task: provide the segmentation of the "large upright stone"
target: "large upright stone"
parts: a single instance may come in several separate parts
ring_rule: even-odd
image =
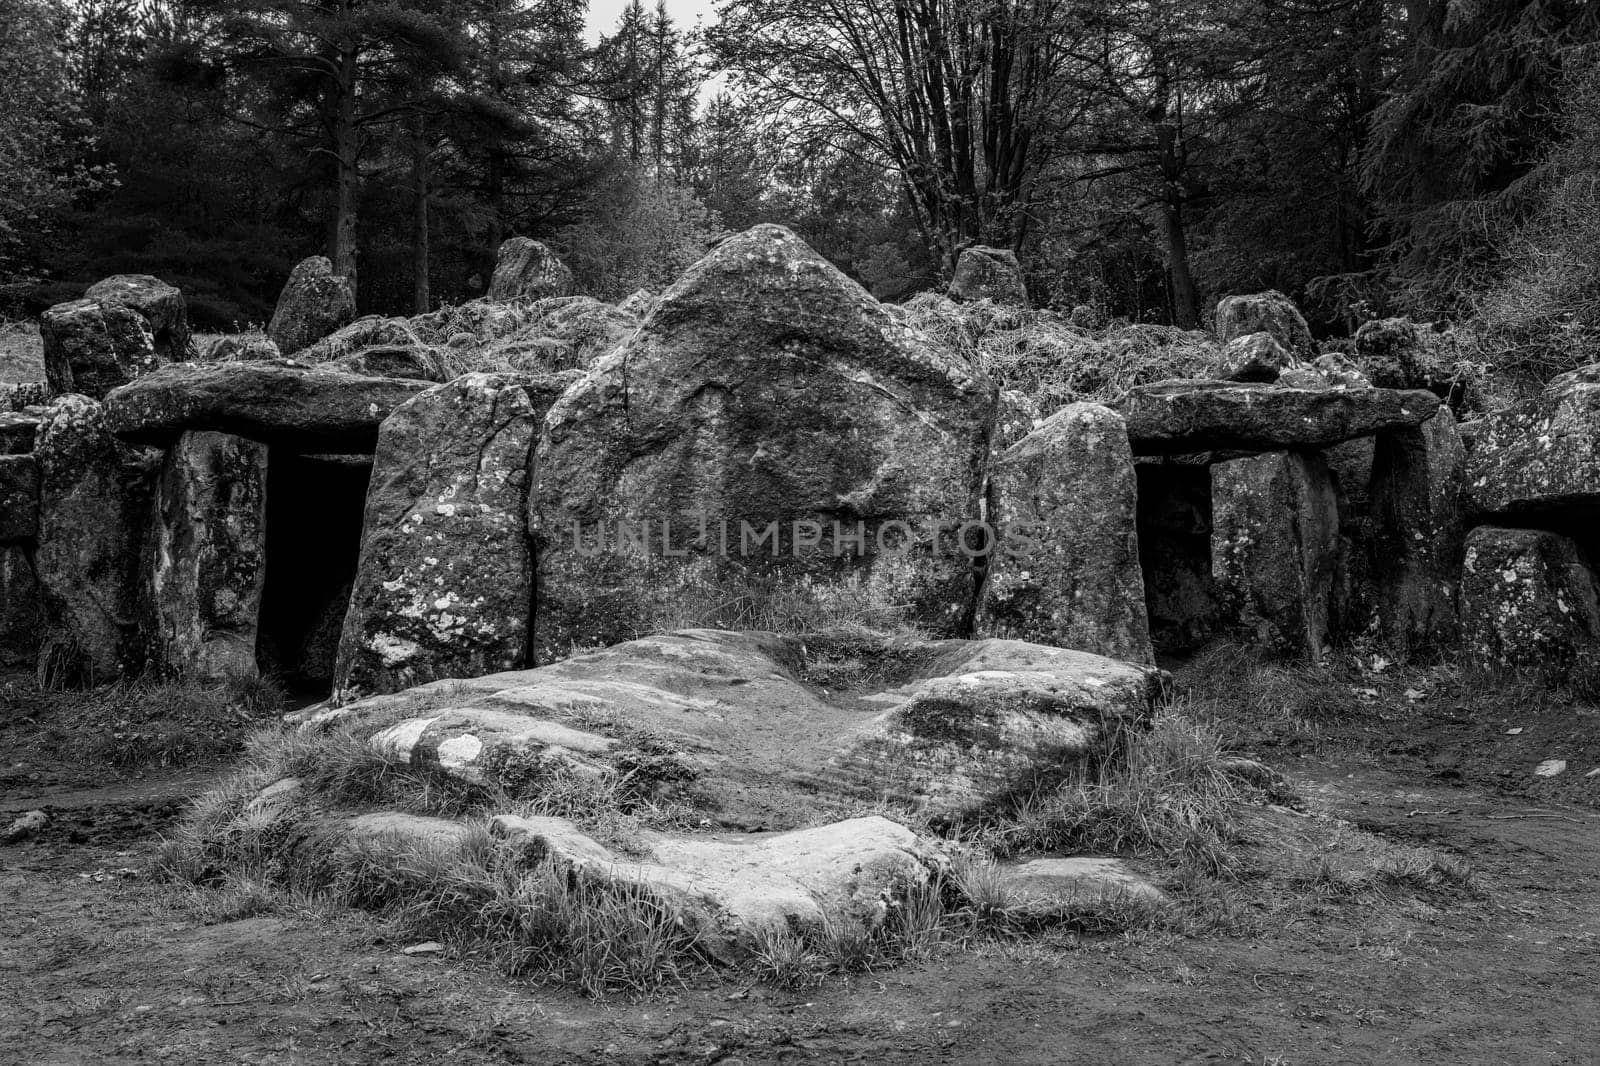
[[[77,393],[99,401],[111,390],[155,369],[165,361],[156,350],[154,338],[143,316],[137,310],[86,299],[55,305],[41,315],[40,327],[48,385],[52,395]]]
[[[1338,493],[1324,459],[1314,453],[1269,453],[1212,466],[1213,506],[1212,570],[1222,605],[1223,618],[1253,641],[1281,655],[1319,659],[1329,646],[1337,628],[1336,605],[1341,577]]]
[[[1312,354],[1313,347],[1310,332],[1303,316],[1292,301],[1275,290],[1255,294],[1230,296],[1219,301],[1216,313],[1216,332],[1223,345],[1239,337],[1260,332],[1269,333],[1290,351],[1303,356]]]
[[[354,320],[356,310],[354,290],[348,278],[334,274],[332,264],[326,257],[314,256],[303,260],[295,267],[281,292],[272,318],[267,329],[267,336],[284,355],[291,356]]]
[[[990,521],[997,533],[976,621],[979,635],[1005,637],[1084,651],[1137,663],[1153,663],[1136,532],[1137,485],[1123,420],[1113,412],[1097,404],[1077,403],[1062,409],[1001,456],[990,473]]]
[[[179,289],[150,275],[126,274],[109,277],[89,287],[84,298],[97,302],[103,307],[122,307],[136,311],[144,318],[151,332],[156,353],[162,362],[182,361],[191,357],[190,332],[185,299]]]
[[[1029,300],[1022,271],[1015,252],[1009,249],[978,246],[965,249],[959,257],[948,291],[951,298],[960,301],[987,299],[999,304],[1028,307]]]
[[[503,242],[498,251],[497,261],[486,296],[490,301],[505,301],[520,298],[540,299],[572,296],[574,281],[571,270],[544,244],[524,237],[513,237]]]
[[[107,429],[102,405],[79,394],[58,398],[47,410],[35,451],[40,477],[39,543],[35,558],[36,572],[43,594],[49,626],[46,651],[59,659],[54,666],[98,683],[136,672],[144,663],[146,650],[139,577],[158,456],[122,445]]]
[[[1366,568],[1372,584],[1372,604],[1384,641],[1399,655],[1411,655],[1452,646],[1459,633],[1456,602],[1460,581],[1465,529],[1460,498],[1464,481],[1465,453],[1452,412],[1447,407],[1417,429],[1393,431],[1378,436],[1372,468]]]
[[[864,610],[896,609],[940,634],[958,633],[971,623],[975,569],[953,536],[960,523],[977,520],[979,487],[996,392],[980,372],[920,332],[897,322],[879,303],[784,228],[760,226],[722,242],[664,294],[650,318],[620,349],[604,357],[551,408],[536,456],[532,519],[538,542],[536,643],[541,660],[579,645],[611,642],[663,624],[736,624],[763,617],[770,604],[854,603]]]
[[[529,461],[544,412],[561,391],[558,379],[525,380],[509,375],[469,374],[424,392],[396,409],[382,425],[368,492],[359,570],[341,634],[334,697],[339,703],[447,677],[474,677],[525,665],[533,599],[532,560],[526,524]]]
[[[1467,665],[1476,674],[1522,675],[1555,682],[1570,680],[1593,681],[1600,662],[1600,611],[1595,576],[1571,539],[1548,531],[1480,526],[1467,536],[1461,593],[1462,622]]]
[[[1126,419],[1134,455],[1178,455],[1213,450],[1265,451],[1298,448],[1320,448],[1381,431],[1418,425],[1434,415],[1441,402],[1430,392],[1361,388],[1300,388],[1258,383],[1193,380],[1176,380],[1134,387],[1114,408]]]
[[[147,570],[153,625],[154,659],[171,674],[208,681],[255,677],[258,620],[265,573],[266,447],[241,438],[213,432],[185,433],[167,453],[158,479],[148,542]]]
[[[1509,409],[1492,413],[1481,418],[1467,463],[1466,488],[1470,508],[1483,515],[1513,517],[1518,521],[1591,521],[1600,516],[1600,381],[1582,371],[1553,380],[1544,393]]]
[[[184,432],[198,430],[228,433],[306,453],[371,453],[381,423],[397,406],[429,387],[427,383],[409,379],[372,377],[327,366],[310,367],[284,359],[212,364],[173,364],[113,392],[106,400],[106,425],[119,436],[138,445],[169,446]]]

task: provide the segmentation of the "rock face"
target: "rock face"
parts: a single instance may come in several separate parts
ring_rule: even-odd
[[[1465,452],[1452,413],[1446,407],[1417,429],[1393,431],[1378,436],[1372,467],[1368,571],[1374,589],[1373,604],[1386,645],[1402,656],[1441,649],[1454,643],[1459,634],[1456,604],[1461,575],[1465,527],[1460,500],[1465,477]]]
[[[954,541],[958,525],[978,519],[978,493],[996,392],[981,374],[918,332],[896,322],[878,303],[785,229],[761,225],[722,243],[664,294],[648,320],[620,349],[603,358],[552,406],[536,454],[531,518],[538,552],[537,661],[566,653],[571,646],[613,642],[671,619],[696,624],[739,624],[739,611],[761,612],[775,591],[814,603],[840,596],[903,608],[935,633],[953,634],[969,625],[975,584],[973,564]]]
[[[1308,389],[1233,382],[1175,381],[1136,387],[1115,407],[1126,421],[1134,455],[1174,455],[1221,449],[1256,451],[1323,447],[1381,431],[1418,425],[1431,417],[1441,404],[1437,396],[1427,392],[1377,389]]]
[[[525,297],[533,299],[571,296],[573,292],[573,276],[569,268],[542,243],[523,237],[513,237],[501,243],[496,264],[486,297],[490,301],[505,301]]]
[[[1268,291],[1262,293],[1227,297],[1219,302],[1216,313],[1216,330],[1219,340],[1225,345],[1237,338],[1260,332],[1271,334],[1279,343],[1297,355],[1309,356],[1314,351],[1309,328],[1295,304],[1280,292]]]
[[[392,691],[444,677],[469,677],[521,667],[526,661],[532,606],[532,560],[525,522],[529,461],[544,413],[563,387],[554,379],[523,380],[509,375],[469,374],[419,394],[396,409],[382,425],[367,498],[360,565],[341,639],[335,686],[336,702]]]
[[[948,292],[951,298],[961,301],[991,300],[995,303],[1027,308],[1030,304],[1021,268],[1013,250],[979,246],[965,249],[959,258]]]
[[[1357,364],[1373,385],[1380,388],[1413,389],[1427,387],[1428,376],[1422,360],[1422,340],[1417,326],[1408,319],[1391,318],[1364,323],[1357,331],[1354,339]]]
[[[149,597],[154,616],[152,658],[172,674],[208,681],[256,677],[257,627],[265,570],[266,447],[218,432],[186,432],[166,454],[157,483],[151,528],[147,537]]]
[[[990,473],[991,519],[997,534],[979,608],[977,629],[980,635],[1007,637],[1080,650],[1138,663],[1153,663],[1136,531],[1137,486],[1123,419],[1103,406],[1079,403],[1064,408],[999,457]]]
[[[1230,381],[1271,383],[1277,381],[1281,373],[1297,366],[1298,362],[1292,352],[1270,333],[1260,332],[1236,337],[1227,343],[1222,354],[1222,377]]]
[[[223,432],[310,453],[371,452],[380,423],[398,406],[428,386],[415,380],[368,377],[325,367],[309,367],[286,360],[211,364],[173,364],[116,391],[106,399],[106,423],[118,436],[137,444],[167,446],[183,432],[195,430]]]
[[[122,307],[136,311],[143,317],[151,332],[156,353],[161,362],[183,361],[191,357],[190,333],[186,303],[180,290],[150,275],[116,275],[98,282],[86,291],[85,297],[98,303],[103,307]]]
[[[98,683],[136,672],[143,665],[145,653],[139,571],[158,457],[123,445],[109,432],[101,405],[80,395],[67,395],[51,404],[41,428],[36,453],[40,477],[39,545],[34,559],[50,626],[45,653],[61,659],[53,666]]]
[[[1341,552],[1338,494],[1325,462],[1315,453],[1271,453],[1212,466],[1213,521],[1212,570],[1218,589],[1224,621],[1245,632],[1251,641],[1284,655],[1320,659],[1336,631]]]
[[[32,455],[0,455],[0,543],[32,542],[37,538],[39,497],[39,473],[37,461]]]
[[[42,600],[29,550],[22,545],[13,543],[0,543],[0,666],[8,668],[32,668],[37,657],[43,620]]]
[[[880,796],[908,804],[939,820],[958,820],[1067,775],[1092,772],[1119,731],[1143,724],[1160,689],[1158,672],[1084,653],[1005,640],[933,642],[890,650],[865,646],[848,651],[898,668],[890,683],[824,697],[818,686],[837,684],[806,658],[818,646],[763,633],[693,630],[633,641],[536,669],[437,683],[320,713],[314,726],[348,726],[393,757],[508,790],[557,772],[589,777],[624,774],[649,795],[677,796],[714,809],[723,824],[782,828]],[[796,790],[811,798],[797,805]]]
[[[294,269],[281,292],[266,335],[285,355],[291,356],[350,322],[355,318],[355,299],[353,287],[346,277],[334,274],[332,264],[326,257],[314,256],[301,261]]]
[[[102,399],[109,391],[155,369],[165,361],[156,351],[154,338],[143,316],[134,309],[85,299],[54,306],[42,314],[40,324],[47,378],[52,395],[75,393],[97,400]]]
[[[1461,609],[1467,662],[1480,673],[1530,675],[1551,681],[1592,680],[1600,644],[1600,617],[1595,578],[1571,539],[1547,531],[1480,526],[1467,536],[1461,592]]]
[[[1589,520],[1600,515],[1600,383],[1571,377],[1555,379],[1543,394],[1510,409],[1482,417],[1467,464],[1466,487],[1470,507],[1479,514],[1515,516],[1520,520],[1543,518]]]

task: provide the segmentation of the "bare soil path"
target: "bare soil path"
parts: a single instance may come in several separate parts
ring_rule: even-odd
[[[204,783],[198,772],[30,797],[11,790],[4,808],[53,807],[52,826],[41,838],[0,851],[0,1061],[22,1063],[159,1062],[918,1063],[1589,1063],[1600,1061],[1600,813],[1417,780],[1365,766],[1302,759],[1295,777],[1312,804],[1370,831],[1468,858],[1476,869],[1473,894],[1401,894],[1381,907],[1333,899],[1259,936],[1144,934],[1098,939],[1061,934],[1044,941],[994,941],[949,951],[930,963],[829,982],[807,994],[715,977],[668,997],[595,1002],[569,991],[520,985],[471,958],[408,956],[362,916],[283,912],[217,921],[147,876],[155,832],[174,812],[173,798]]]

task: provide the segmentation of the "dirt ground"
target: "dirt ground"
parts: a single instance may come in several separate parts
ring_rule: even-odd
[[[473,957],[407,955],[374,919],[313,908],[230,915],[149,876],[157,834],[221,767],[108,771],[92,786],[79,774],[15,764],[48,761],[27,729],[0,729],[0,758],[8,766],[0,822],[36,806],[53,814],[44,834],[0,850],[0,1061],[21,1063],[144,1062],[914,1063],[1591,1063],[1599,1060],[1600,815],[1592,807],[1595,715],[1569,707],[1509,706],[1507,721],[1457,721],[1450,693],[1405,701],[1409,678],[1379,679],[1380,698],[1334,727],[1257,736],[1258,747],[1286,770],[1312,809],[1394,842],[1440,850],[1473,866],[1472,891],[1394,890],[1377,898],[1328,896],[1250,934],[1080,936],[1062,931],[1040,940],[992,940],[949,948],[930,962],[828,981],[812,992],[792,992],[715,973],[670,996],[594,1001],[566,989],[516,983]],[[1531,766],[1558,753],[1572,764],[1556,783],[1532,777]]]

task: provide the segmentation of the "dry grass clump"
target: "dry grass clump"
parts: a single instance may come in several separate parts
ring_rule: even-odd
[[[1220,347],[1208,333],[1147,324],[1114,324],[1103,330],[1086,329],[1057,312],[997,306],[985,300],[963,305],[938,294],[923,293],[902,304],[901,315],[906,323],[986,370],[1001,388],[1015,389],[1032,398],[1046,413],[1076,401],[1115,403],[1134,386],[1169,379],[1213,376],[1219,363]]]

